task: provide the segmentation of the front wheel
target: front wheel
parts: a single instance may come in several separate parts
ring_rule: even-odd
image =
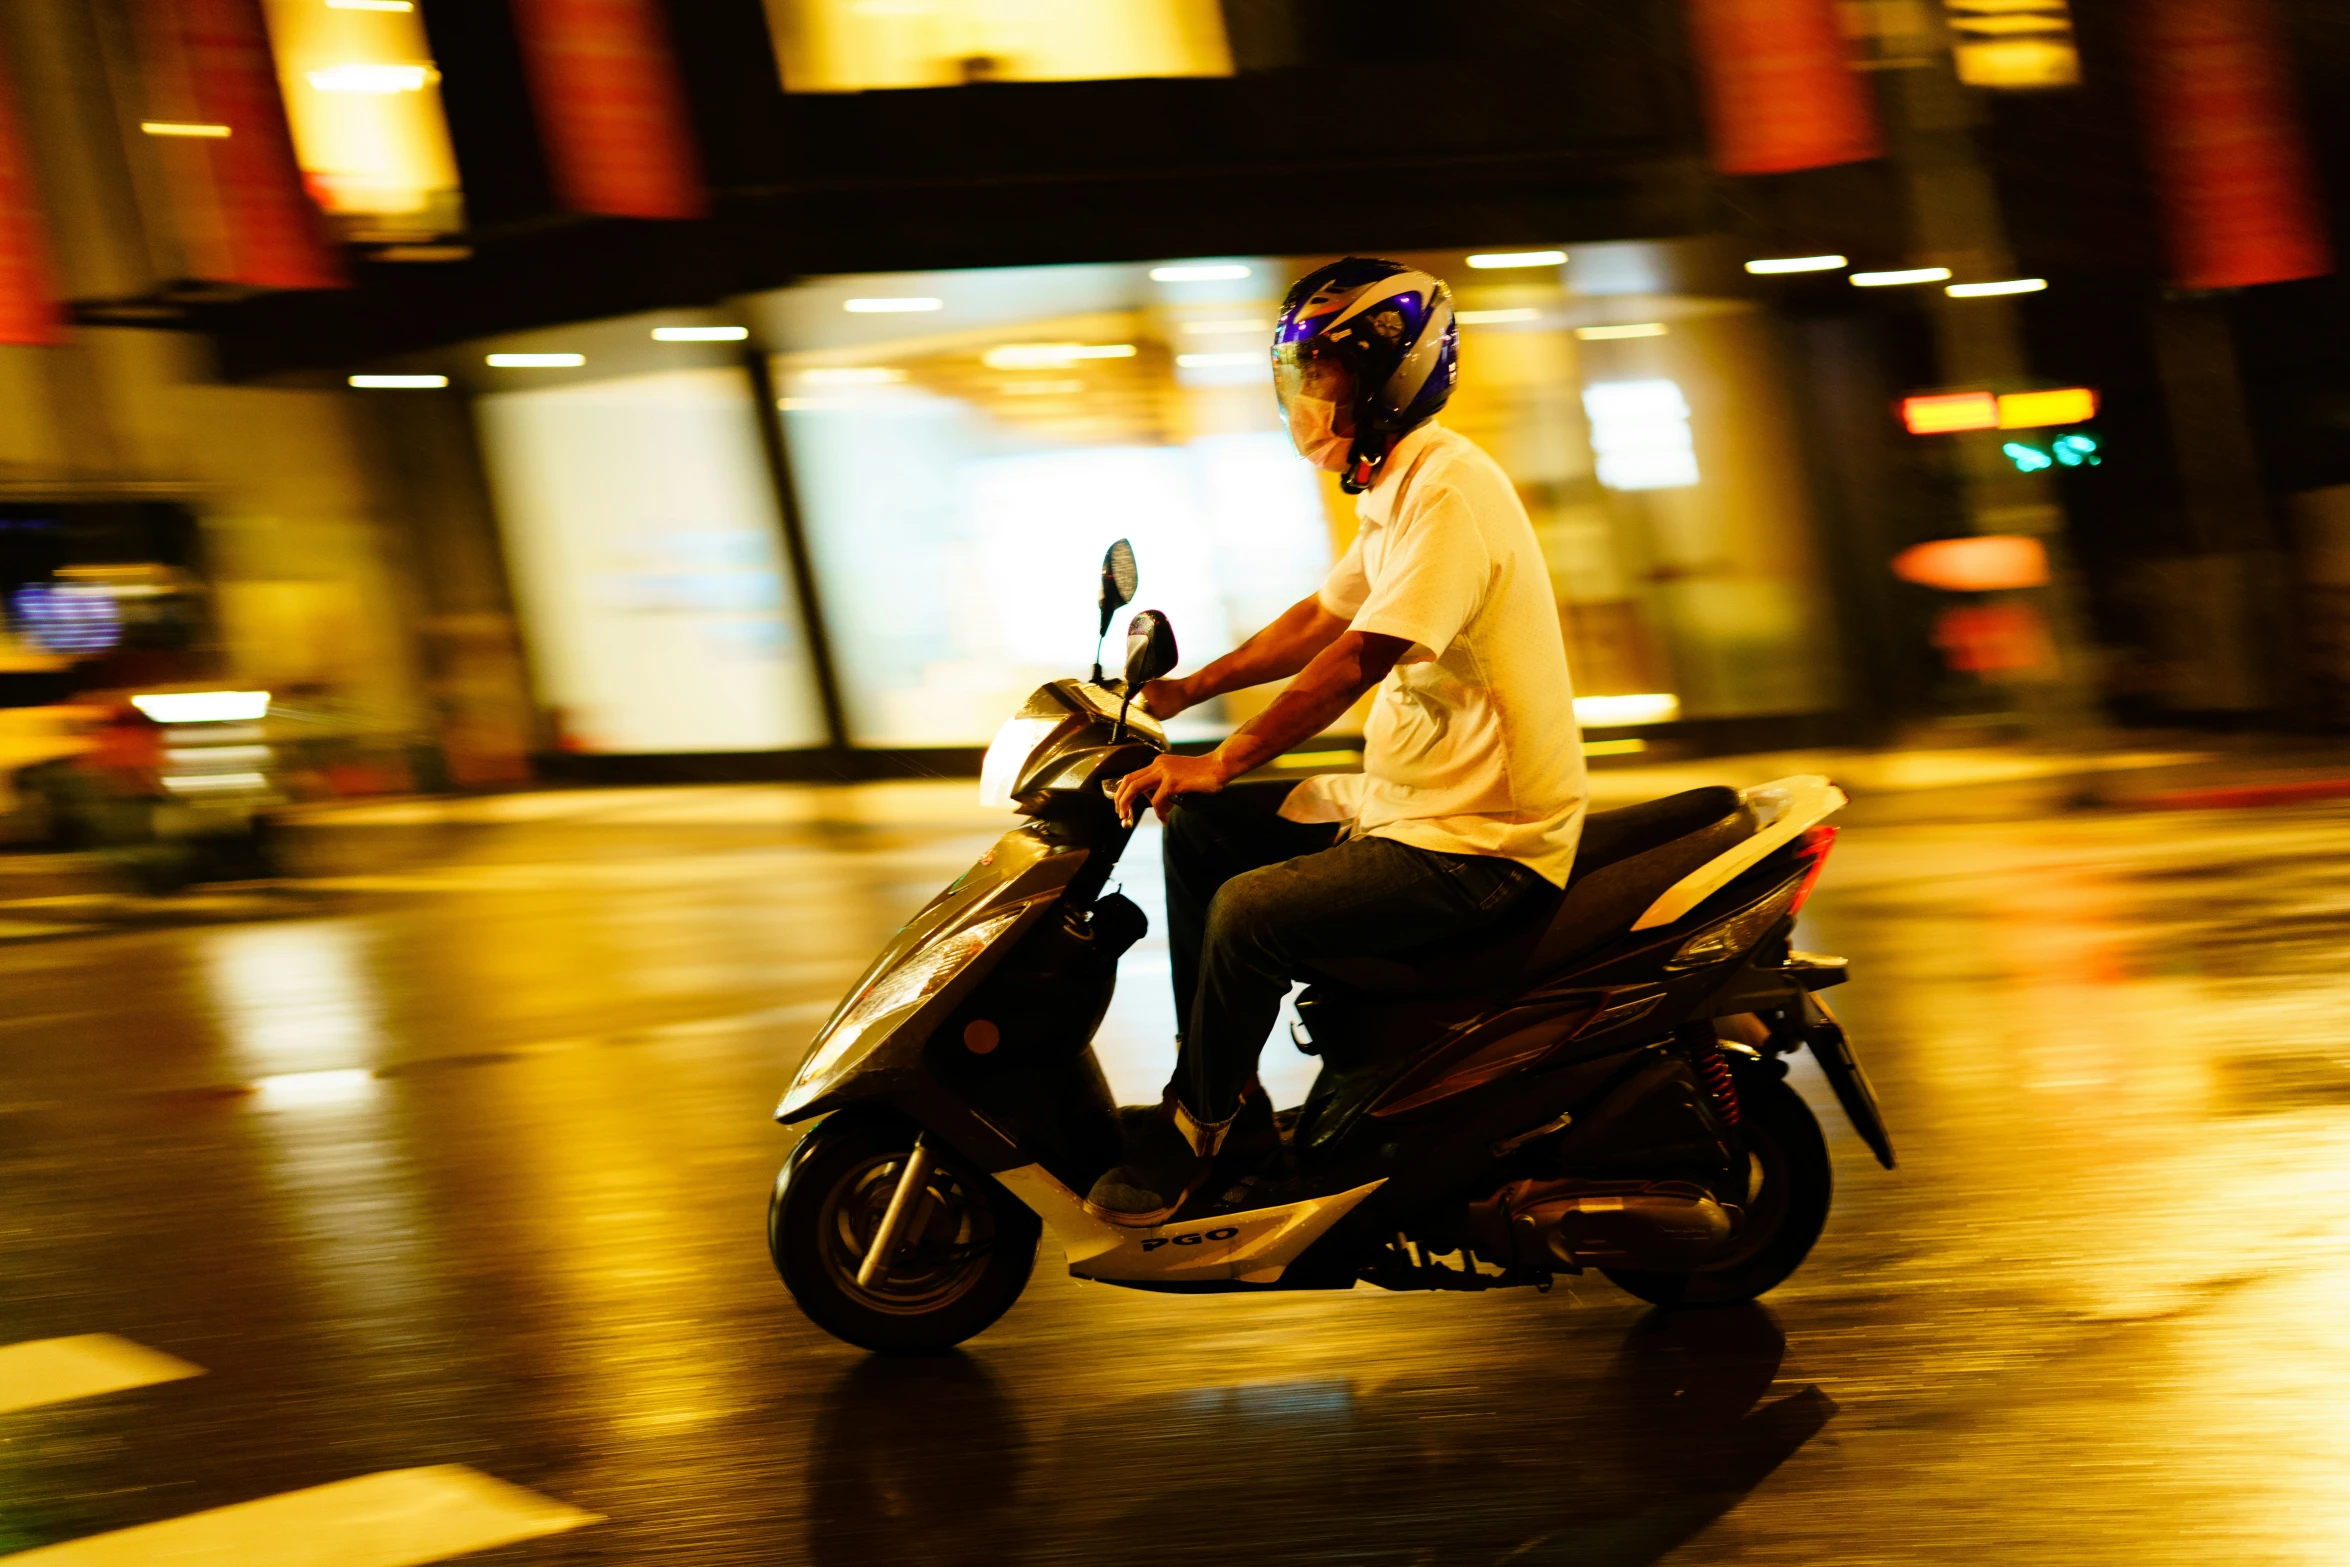
[[[1635,1296],[1662,1306],[1717,1306],[1751,1302],[1786,1280],[1804,1261],[1823,1228],[1832,1202],[1833,1170],[1819,1124],[1802,1097],[1765,1067],[1737,1068],[1735,1080],[1741,1111],[1741,1131],[1749,1158],[1749,1179],[1742,1219],[1718,1257],[1696,1270],[1668,1272],[1603,1269],[1605,1277]]]
[[[883,1354],[944,1351],[990,1326],[1018,1299],[1031,1273],[1041,1234],[1040,1220],[999,1185],[933,1144],[934,1162],[907,1215],[895,1262],[866,1286],[856,1279],[911,1154],[916,1130],[906,1122],[851,1111],[826,1118],[801,1141],[779,1174],[769,1209],[768,1244],[778,1273],[810,1320],[840,1339]]]

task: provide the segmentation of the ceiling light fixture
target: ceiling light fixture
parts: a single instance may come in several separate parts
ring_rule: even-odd
[[[448,376],[433,374],[354,374],[347,377],[350,387],[365,389],[444,389],[449,383]]]
[[[733,342],[746,340],[749,334],[746,326],[670,326],[653,328],[651,335],[654,340],[665,342]]]
[[[846,299],[843,307],[848,313],[871,314],[929,312],[943,309],[943,300],[933,297],[867,297]]]
[[[1988,282],[1950,284],[1944,289],[1947,295],[1954,298],[1972,298],[2027,294],[2046,290],[2049,286],[2046,278],[2025,278]]]
[[[494,353],[486,356],[486,364],[496,368],[566,368],[582,366],[585,361],[584,355],[576,353]]]
[[[1233,263],[1229,264],[1184,264],[1157,266],[1150,269],[1149,276],[1154,281],[1166,283],[1179,283],[1238,280],[1252,276],[1252,269],[1245,265]]]
[[[1756,275],[1781,275],[1840,270],[1850,264],[1844,255],[1830,255],[1754,259],[1744,262],[1744,271]]]
[[[1903,286],[1947,281],[1952,275],[1950,269],[1943,267],[1926,267],[1921,268],[1853,273],[1848,280],[1852,286],[1866,288]]]
[[[1568,260],[1566,252],[1556,250],[1535,250],[1531,251],[1470,254],[1465,260],[1471,269],[1486,270],[1539,267],[1561,265]]]

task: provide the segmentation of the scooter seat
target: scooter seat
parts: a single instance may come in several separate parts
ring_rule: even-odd
[[[1759,824],[1734,790],[1717,785],[1587,816],[1567,889],[1533,895],[1498,928],[1488,927],[1471,936],[1393,953],[1322,960],[1305,977],[1372,994],[1427,995],[1485,989],[1534,978],[1626,931],[1643,910],[1683,877],[1752,835]]]

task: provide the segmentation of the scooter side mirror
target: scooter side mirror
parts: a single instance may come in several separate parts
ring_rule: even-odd
[[[1170,672],[1179,661],[1177,643],[1169,621],[1157,610],[1144,610],[1129,622],[1125,666],[1126,689],[1137,693],[1143,685]]]
[[[1098,635],[1106,635],[1115,611],[1132,601],[1138,588],[1138,571],[1133,549],[1129,541],[1121,538],[1109,547],[1102,562],[1098,605],[1100,616]]]

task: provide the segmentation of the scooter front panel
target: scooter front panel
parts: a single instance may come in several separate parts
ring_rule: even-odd
[[[1064,1247],[1072,1276],[1108,1282],[1186,1283],[1230,1281],[1253,1284],[1274,1284],[1292,1262],[1381,1186],[1385,1178],[1349,1190],[1276,1207],[1223,1214],[1144,1229],[1113,1225],[1086,1212],[1079,1197],[1037,1164],[999,1173],[994,1178],[1043,1218]]]

